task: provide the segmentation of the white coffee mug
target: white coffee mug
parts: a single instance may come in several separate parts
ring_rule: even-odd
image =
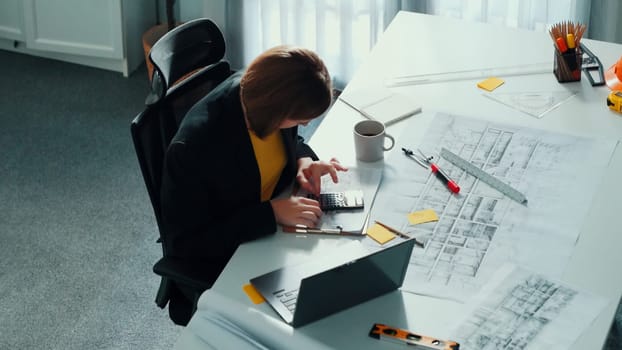
[[[355,153],[358,160],[366,162],[374,162],[383,159],[385,151],[389,151],[394,147],[395,141],[393,137],[385,132],[385,127],[383,123],[373,120],[364,120],[355,124],[354,129]],[[385,146],[387,138],[390,142],[390,146]]]

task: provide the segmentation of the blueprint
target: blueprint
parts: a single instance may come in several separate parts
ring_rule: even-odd
[[[414,134],[416,124],[412,118],[405,128],[396,148],[420,149],[442,168],[461,188],[459,195],[452,194],[434,175],[400,152],[394,152],[387,158],[382,182],[372,209],[371,220],[379,220],[417,238],[425,243],[425,248],[415,248],[402,290],[416,293],[462,301],[477,292],[500,265],[511,262],[556,278],[561,275],[574,248],[595,191],[617,144],[615,140],[587,138],[488,122],[464,117],[437,113],[421,143],[414,144],[407,135]],[[529,201],[526,205],[519,204],[438,156],[442,146],[524,193]],[[434,209],[440,221],[416,225],[409,225],[406,214],[425,209]]]
[[[481,293],[470,304],[472,311],[460,322],[452,337],[460,343],[460,349],[485,350],[509,349],[513,350],[528,349],[568,349],[603,310],[607,302],[606,298],[579,291],[567,285],[557,282],[539,274],[509,264],[501,267],[484,287]]]

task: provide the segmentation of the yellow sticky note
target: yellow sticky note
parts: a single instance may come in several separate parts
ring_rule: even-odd
[[[374,225],[367,229],[367,235],[376,241],[381,244],[384,244],[393,239],[397,236],[387,229],[378,224],[374,224]]]
[[[504,80],[495,77],[491,77],[478,83],[477,85],[478,87],[488,91],[492,91],[504,83]]]
[[[243,286],[244,293],[245,292],[251,301],[255,304],[259,304],[265,302],[265,300],[261,294],[255,289],[253,285],[249,284],[247,284]]]
[[[410,223],[410,224],[415,225],[439,220],[437,215],[433,209],[427,209],[419,211],[413,212],[408,215],[408,219]]]

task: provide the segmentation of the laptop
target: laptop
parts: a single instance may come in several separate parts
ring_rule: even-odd
[[[251,279],[250,282],[284,321],[294,327],[299,327],[337,312],[359,304],[399,288],[403,282],[415,241],[414,239],[408,239],[372,253],[359,242],[355,241],[356,245],[348,245],[346,249],[324,256],[320,259],[293,266],[288,266]]]

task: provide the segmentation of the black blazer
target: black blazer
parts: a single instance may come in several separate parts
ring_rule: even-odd
[[[261,178],[242,110],[239,94],[239,84],[241,73],[236,73],[222,83],[193,107],[184,118],[166,153],[161,193],[163,222],[166,233],[165,242],[168,255],[193,260],[207,260],[224,266],[240,243],[276,232],[275,218],[270,202],[260,202]],[[274,192],[276,196],[294,182],[297,171],[297,158],[309,157],[317,161],[317,156],[297,133],[297,127],[281,130],[283,137],[287,161]]]

